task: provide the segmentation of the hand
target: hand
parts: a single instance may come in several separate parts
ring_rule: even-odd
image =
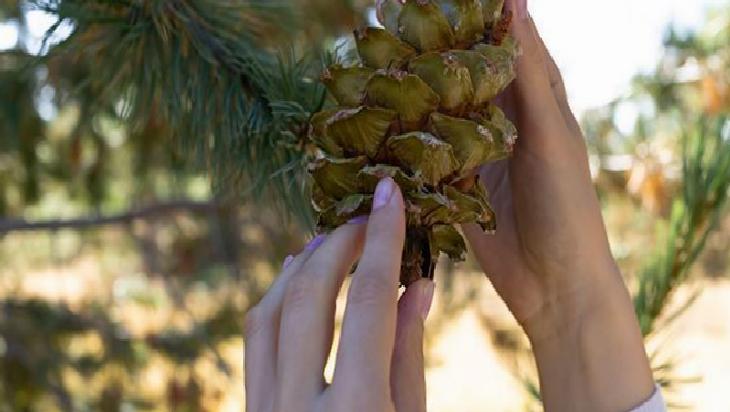
[[[512,30],[524,51],[518,60],[516,81],[500,98],[498,102],[518,127],[519,137],[512,158],[484,166],[480,172],[497,215],[497,231],[495,235],[486,235],[473,224],[464,228],[481,264],[519,322],[530,332],[541,325],[547,308],[568,298],[579,299],[591,292],[598,276],[616,277],[598,200],[593,187],[589,171],[587,151],[581,131],[568,105],[561,77],[539,36],[531,19],[526,16],[521,19],[517,11]],[[576,273],[590,274],[576,277]]]
[[[497,214],[497,235],[486,235],[475,225],[465,226],[464,231],[480,264],[493,284],[529,337],[536,356],[546,410],[616,411],[626,410],[649,397],[653,389],[651,374],[633,307],[621,276],[612,258],[598,200],[590,176],[586,146],[580,129],[569,107],[561,76],[527,12],[526,1],[513,0],[510,5],[514,14],[513,34],[523,50],[517,64],[517,79],[501,98],[500,104],[516,124],[520,135],[512,159],[483,168],[481,173]]]
[[[326,237],[316,237],[300,255],[285,261],[285,267],[265,297],[247,315],[245,367],[248,412],[375,411],[422,412],[426,410],[422,343],[424,321],[433,295],[433,283],[425,278],[409,286],[398,302],[398,280],[405,233],[405,222],[403,198],[396,184],[387,177],[377,185],[372,213],[366,224],[355,221],[340,227]],[[362,254],[350,286],[332,383],[326,384],[322,372],[331,349],[334,328],[335,300],[345,275]]]

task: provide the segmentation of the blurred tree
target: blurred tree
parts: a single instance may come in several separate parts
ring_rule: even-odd
[[[202,384],[200,365],[210,358],[218,371],[229,377],[235,367],[222,352],[229,339],[240,339],[245,306],[257,300],[270,279],[256,264],[277,260],[300,240],[310,218],[302,172],[302,126],[324,101],[324,89],[315,82],[322,50],[365,19],[364,2],[307,0],[79,1],[73,0],[1,1],[0,6],[0,33],[10,33],[17,40],[0,39],[0,240],[8,247],[24,239],[16,232],[47,231],[54,240],[66,229],[83,230],[79,250],[103,243],[107,236],[88,229],[104,226],[118,226],[141,256],[140,268],[150,276],[146,281],[124,276],[111,281],[108,291],[78,306],[13,295],[6,281],[0,291],[0,411],[149,409],[164,405],[171,410],[218,409],[202,400],[218,397]],[[140,329],[129,319],[114,314],[127,304],[146,312],[161,308],[160,299],[170,299],[169,324]],[[161,359],[175,368],[161,398],[152,399],[136,378]],[[298,212],[300,225],[282,224],[282,212]],[[162,298],[154,292],[156,279],[163,281]],[[203,289],[204,303],[191,304]],[[260,209],[252,204],[252,194],[258,194]],[[279,214],[265,205],[276,200]],[[5,264],[16,257],[2,254]]]
[[[730,29],[730,7],[723,7],[710,13],[704,26],[696,32],[679,32],[673,27],[669,27],[665,40],[665,51],[654,73],[635,77],[631,94],[603,108],[587,113],[583,123],[588,139],[600,156],[601,173],[610,174],[619,171],[627,176],[623,190],[636,195],[644,207],[664,217],[656,224],[660,242],[653,256],[648,257],[645,265],[637,277],[638,289],[634,300],[644,333],[648,335],[655,329],[657,320],[675,288],[687,277],[690,268],[702,250],[707,238],[725,212],[730,178]],[[635,153],[635,158],[623,163],[624,168],[611,167],[611,151],[621,153]],[[626,131],[626,117],[633,120],[633,130]]]

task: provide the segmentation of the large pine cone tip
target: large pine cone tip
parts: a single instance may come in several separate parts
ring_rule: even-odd
[[[318,230],[329,231],[357,216],[369,213],[376,184],[383,177],[390,176],[398,183],[405,197],[408,228],[400,282],[406,285],[422,277],[432,277],[435,264],[441,251],[458,262],[465,258],[466,244],[454,224],[477,223],[486,231],[496,231],[495,219],[487,194],[474,173],[479,165],[508,157],[516,140],[516,130],[498,107],[490,103],[515,77],[516,42],[507,34],[511,15],[503,12],[503,0],[377,0],[377,16],[384,28],[368,27],[355,31],[354,35],[362,65],[354,67],[331,66],[320,76],[337,105],[312,116],[308,136],[315,147],[316,155],[309,168],[313,178],[312,201],[318,216]]]

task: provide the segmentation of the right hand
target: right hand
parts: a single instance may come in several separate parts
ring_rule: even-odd
[[[602,277],[618,279],[602,219],[600,205],[591,180],[586,146],[579,126],[569,107],[560,73],[541,40],[531,18],[515,9],[513,32],[523,51],[517,62],[517,80],[500,97],[498,103],[517,126],[519,135],[513,158],[483,166],[481,171],[482,181],[488,189],[497,217],[497,231],[495,235],[484,235],[475,224],[464,228],[480,263],[519,322],[529,330],[534,317],[540,318],[550,307],[558,302],[580,304],[592,292],[595,284],[607,282]],[[592,305],[595,297],[589,297]]]
[[[477,225],[465,225],[463,229],[480,264],[496,289],[529,337],[536,355],[546,410],[624,410],[646,399],[654,388],[641,335],[630,298],[611,254],[598,199],[591,180],[586,146],[579,126],[569,107],[562,78],[527,12],[525,0],[509,2],[514,15],[513,32],[523,51],[517,62],[517,79],[500,98],[499,103],[518,128],[519,138],[512,158],[481,168],[482,180],[489,192],[497,217],[496,235],[486,235]]]

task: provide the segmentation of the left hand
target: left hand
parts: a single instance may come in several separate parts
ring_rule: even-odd
[[[353,411],[424,412],[426,408],[423,357],[423,325],[433,294],[433,283],[425,278],[410,285],[398,302],[398,282],[405,231],[404,205],[402,196],[395,182],[386,177],[377,186],[372,213],[366,223],[350,222],[325,237],[318,237],[300,254],[286,262],[283,270],[265,297],[247,315],[245,355],[246,399],[248,412],[322,412]],[[334,331],[335,301],[345,275],[362,254],[350,286],[332,382],[328,384],[322,376],[331,348]]]

